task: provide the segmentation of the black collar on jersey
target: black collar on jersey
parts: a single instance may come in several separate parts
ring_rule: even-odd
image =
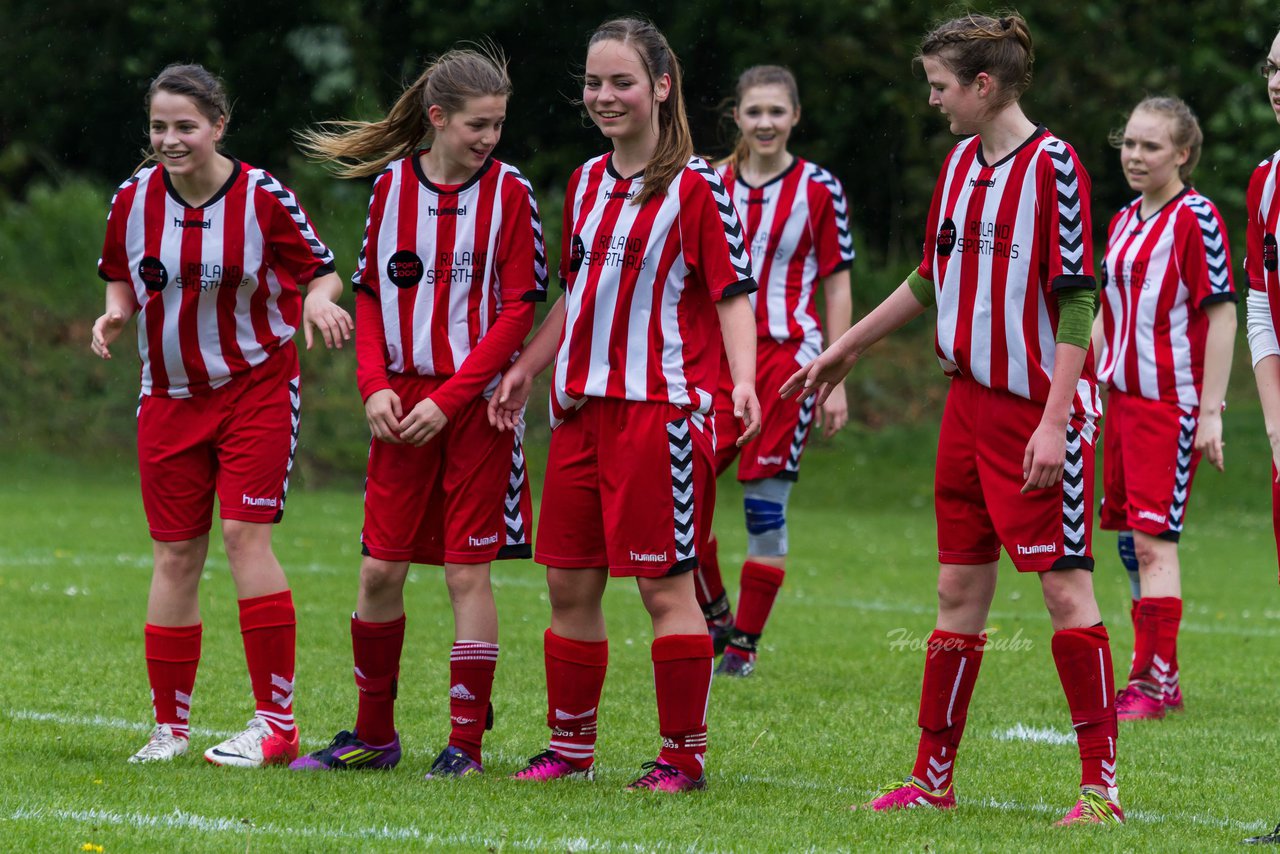
[[[614,167],[612,156],[613,152],[609,152],[606,156],[606,170],[615,180],[622,181],[632,181],[641,178],[644,173],[643,169],[633,175],[624,177],[619,174]]]
[[[782,170],[779,174],[757,186],[751,184],[742,178],[735,162],[734,167],[734,180],[751,190],[759,190],[781,181],[799,166],[801,162],[801,158],[793,155],[792,163]]]
[[[1178,201],[1184,196],[1194,191],[1190,186],[1184,186],[1184,188],[1168,201],[1147,217],[1143,217],[1141,213],[1141,196],[1135,200],[1135,218],[1139,224],[1144,225],[1157,217],[1166,209]]]
[[[201,206],[190,205],[178,192],[172,183],[170,174],[162,167],[163,180],[167,191],[173,200],[187,208],[201,210],[213,205],[222,199],[231,189],[240,175],[242,167],[240,161],[233,157],[229,157],[233,166],[231,174],[227,180],[215,194]]]
[[[479,169],[465,182],[452,190],[444,190],[438,185],[432,182],[426,175],[422,167],[421,156],[431,149],[424,149],[415,153],[412,159],[412,163],[414,171],[421,184],[430,191],[438,195],[460,194],[475,184],[490,168],[494,159],[490,155]]]
[[[997,168],[1012,160],[1021,151],[1044,135],[1048,133],[1047,129],[1043,124],[1038,124],[1032,134],[1022,143],[1011,152],[995,164],[991,165],[990,168]],[[976,154],[976,158],[980,166],[984,167],[988,166],[984,158],[980,139]]]

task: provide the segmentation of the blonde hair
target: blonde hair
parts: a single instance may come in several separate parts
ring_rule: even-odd
[[[1001,17],[972,14],[950,20],[936,26],[923,37],[916,58],[936,57],[953,73],[962,85],[969,86],[979,73],[986,72],[1001,85],[990,107],[993,112],[1019,99],[1031,83],[1034,54],[1031,35],[1025,20],[1014,11]]]
[[[508,58],[494,45],[485,42],[474,49],[453,49],[436,58],[400,96],[382,120],[374,122],[344,120],[323,122],[318,127],[298,133],[299,146],[309,158],[334,165],[332,170],[338,177],[355,178],[378,174],[393,161],[412,154],[434,138],[434,130],[427,116],[430,106],[439,106],[447,116],[463,110],[468,99],[491,96],[508,97],[513,91],[507,69]]]
[[[672,182],[686,166],[694,150],[682,93],[682,73],[679,61],[664,35],[650,22],[634,18],[617,18],[601,24],[589,38],[588,48],[605,41],[617,41],[635,50],[647,72],[652,90],[663,74],[670,75],[671,85],[667,99],[658,105],[658,146],[643,171],[643,185],[633,202],[638,206],[655,196],[665,193]]]
[[[1203,134],[1197,117],[1186,102],[1179,98],[1171,96],[1147,96],[1130,111],[1129,118],[1141,111],[1155,113],[1170,119],[1170,136],[1175,149],[1188,151],[1188,158],[1178,169],[1181,180],[1188,184],[1200,157],[1203,143]],[[1111,130],[1107,139],[1113,147],[1122,148],[1124,139],[1124,128]]]

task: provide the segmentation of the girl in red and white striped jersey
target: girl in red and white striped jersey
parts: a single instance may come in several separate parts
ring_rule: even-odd
[[[342,290],[331,256],[293,194],[268,173],[228,156],[219,149],[230,122],[229,102],[220,81],[199,65],[171,65],[152,81],[147,97],[152,159],[120,187],[113,200],[98,274],[107,282],[105,313],[93,324],[92,349],[105,360],[129,317],[137,313],[142,389],[138,413],[138,445],[143,500],[154,545],[155,561],[145,628],[146,656],[157,726],[131,762],[170,761],[187,750],[191,699],[200,653],[202,629],[197,592],[207,553],[214,495],[218,496],[224,542],[239,601],[241,626],[257,711],[245,731],[205,752],[214,764],[250,767],[288,762],[297,756],[298,734],[292,712],[296,618],[287,580],[271,549],[272,525],[282,518],[297,434],[299,407],[298,358],[291,338],[301,324],[309,348],[317,328],[327,346],[340,347],[353,331],[350,316],[335,303]]]
[[[729,645],[715,674],[743,678],[753,673],[759,640],[783,579],[788,547],[786,509],[791,487],[798,477],[800,459],[814,423],[830,437],[848,421],[843,384],[815,411],[813,400],[782,399],[774,391],[798,368],[822,349],[823,331],[815,303],[818,286],[823,290],[829,334],[834,341],[849,328],[851,309],[849,271],[854,255],[847,215],[847,200],[840,182],[824,168],[791,154],[788,140],[801,115],[798,88],[790,70],[777,66],[755,66],[739,76],[733,115],[740,134],[733,154],[718,167],[743,222],[759,290],[752,298],[757,320],[757,384],[761,387],[762,435],[742,451],[737,478],[743,483],[748,549],[742,568],[736,628],[718,564],[716,538],[710,533],[697,570],[696,590],[716,646]],[[737,427],[728,397],[733,382],[724,368],[716,407],[717,475],[727,469],[739,452]]]
[[[1116,699],[1119,720],[1159,718],[1183,706],[1175,647],[1182,608],[1178,546],[1193,477],[1202,452],[1219,471],[1223,469],[1222,408],[1232,358],[1236,321],[1226,230],[1214,205],[1187,184],[1199,156],[1203,133],[1188,105],[1176,98],[1150,96],[1135,107],[1122,133],[1115,135],[1127,181],[1141,195],[1112,217],[1104,263],[1101,308],[1092,333],[1100,381],[1109,385],[1104,433],[1104,494],[1101,527],[1119,531],[1121,557],[1132,575],[1135,648],[1128,683]]]
[[[713,447],[709,421],[723,341],[735,382],[731,397],[746,441],[758,431],[759,411],[754,390],[755,324],[747,294],[755,290],[740,224],[728,192],[715,170],[694,155],[682,99],[680,66],[663,35],[649,22],[623,18],[605,23],[590,37],[582,96],[587,112],[614,147],[576,169],[567,187],[560,274],[566,293],[507,375],[489,408],[494,423],[514,427],[535,375],[554,362],[551,407],[554,422],[535,559],[547,566],[552,614],[545,640],[551,748],[533,759],[518,779],[549,779],[592,774],[597,713],[609,653],[601,601],[609,575],[636,577],[640,595],[654,623],[652,654],[662,746],[657,759],[630,788],[680,791],[705,785],[706,715],[712,671],[712,648],[690,575],[714,498]]]
[[[482,739],[493,718],[490,698],[498,654],[498,618],[489,575],[492,560],[530,557],[530,502],[518,416],[515,431],[501,433],[487,422],[486,400],[532,327],[534,303],[545,299],[546,270],[540,218],[530,185],[517,169],[491,157],[502,133],[511,86],[504,57],[495,50],[451,50],[433,62],[380,122],[333,124],[303,136],[308,152],[320,160],[342,163],[337,172],[344,177],[376,175],[357,273],[358,382],[372,436],[367,473],[359,591],[351,628],[359,700],[354,730],[339,732],[330,745],[292,764],[297,769],[390,768],[402,755],[393,712],[405,623],[403,590],[410,562],[443,566],[455,622],[448,693],[452,732],[427,777],[459,777],[482,772]]]
[[[926,659],[919,717],[921,736],[912,775],[902,784],[892,784],[867,806],[879,810],[916,806],[955,807],[952,773],[986,639],[984,630],[996,584],[1001,546],[1019,570],[1038,573],[1054,632],[1051,646],[1077,737],[1082,769],[1080,797],[1062,823],[1122,821],[1116,786],[1114,689],[1109,640],[1093,594],[1090,556],[1093,444],[1099,405],[1089,357],[1093,296],[1089,179],[1070,146],[1027,118],[1017,101],[1030,82],[1032,42],[1025,22],[1015,14],[1000,18],[971,14],[943,23],[925,36],[918,54],[930,87],[930,102],[948,119],[952,132],[967,136],[948,155],[938,180],[929,214],[923,261],[902,286],[813,362],[796,373],[784,389],[825,397],[871,344],[937,304],[936,352],[952,381],[940,432],[935,489],[939,547],[938,618]]]

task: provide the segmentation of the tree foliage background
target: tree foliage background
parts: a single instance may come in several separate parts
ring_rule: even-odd
[[[577,164],[602,149],[602,140],[575,104],[587,36],[602,19],[634,12],[653,18],[681,57],[696,144],[704,154],[726,153],[733,137],[725,113],[737,73],[755,63],[790,65],[799,80],[804,113],[791,148],[837,173],[848,189],[859,259],[854,278],[860,312],[900,279],[917,258],[927,204],[941,158],[955,141],[927,101],[927,86],[912,59],[921,34],[937,19],[965,10],[912,0],[685,0],[679,4],[506,0],[329,0],[301,5],[265,0],[170,5],[102,0],[7,0],[0,63],[0,284],[13,297],[0,325],[0,428],[46,443],[84,442],[127,409],[132,374],[89,363],[83,346],[101,301],[93,270],[111,189],[137,166],[146,141],[143,97],[150,78],[169,61],[198,61],[224,77],[234,102],[229,152],[272,171],[296,189],[349,274],[360,237],[367,183],[335,181],[300,159],[293,132],[323,118],[377,118],[432,56],[464,40],[491,39],[508,53],[515,89],[499,154],[529,175],[553,229],[566,177]],[[1201,117],[1207,141],[1194,184],[1223,208],[1237,264],[1243,257],[1243,193],[1252,167],[1280,145],[1280,133],[1257,71],[1280,22],[1274,5],[1263,0],[1080,0],[1070,3],[1035,0],[1019,6],[1036,40],[1035,79],[1023,102],[1028,115],[1074,144],[1093,179],[1094,220],[1099,251],[1110,214],[1130,197],[1107,132],[1122,125],[1129,108],[1146,94],[1169,93],[1185,98]],[[118,433],[101,432],[100,442],[120,442],[132,426],[125,415]],[[126,402],[94,404],[95,396],[124,397]],[[46,406],[51,396],[66,404],[59,414]],[[329,373],[350,367],[340,359]]]

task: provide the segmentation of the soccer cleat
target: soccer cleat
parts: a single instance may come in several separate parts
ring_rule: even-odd
[[[204,758],[213,765],[253,768],[279,764],[288,764],[298,756],[299,736],[296,726],[289,737],[274,732],[265,719],[256,716],[248,722],[244,731],[205,751]]]
[[[673,766],[657,761],[642,764],[642,770],[648,769],[646,773],[628,785],[625,791],[656,791],[672,793],[704,789],[706,785],[706,774],[694,780]]]
[[[128,759],[129,763],[143,763],[169,761],[182,755],[187,751],[189,744],[188,739],[175,734],[169,724],[158,724],[152,731],[146,744]]]
[[[1080,798],[1071,810],[1055,824],[1060,827],[1082,824],[1124,824],[1124,814],[1118,802],[1092,789],[1082,788]]]
[[[734,631],[734,619],[732,613],[728,613],[725,617],[707,622],[708,633],[712,639],[714,655],[722,655]]]
[[[575,767],[553,750],[548,750],[530,759],[526,767],[512,775],[512,779],[530,781],[546,781],[560,779],[580,779],[589,781],[594,779],[594,769],[592,765],[584,769]]]
[[[1185,711],[1185,703],[1184,698],[1179,686],[1175,684],[1170,692],[1167,687],[1163,695],[1164,708],[1166,713],[1173,713]]]
[[[1166,710],[1163,697],[1152,697],[1140,686],[1131,684],[1117,694],[1115,706],[1118,721],[1153,720],[1163,718]]]
[[[725,649],[723,656],[716,667],[713,675],[737,678],[746,678],[752,675],[755,669],[754,656],[745,656],[733,648]]]
[[[298,758],[289,764],[289,770],[371,770],[375,769],[390,770],[401,760],[401,749],[398,734],[390,744],[379,747],[371,746],[361,741],[355,733],[343,730],[339,732],[327,747]]]
[[[1280,825],[1279,823],[1270,834],[1266,834],[1247,838],[1242,841],[1246,844],[1280,844]]]
[[[929,790],[913,777],[909,776],[901,783],[893,782],[883,787],[875,798],[863,805],[856,805],[850,809],[866,809],[874,811],[886,811],[909,808],[926,807],[937,809],[952,809],[957,806],[953,786],[950,782],[945,789],[939,792]]]
[[[438,756],[424,779],[458,778],[483,774],[482,764],[473,759],[464,751],[449,744]]]

